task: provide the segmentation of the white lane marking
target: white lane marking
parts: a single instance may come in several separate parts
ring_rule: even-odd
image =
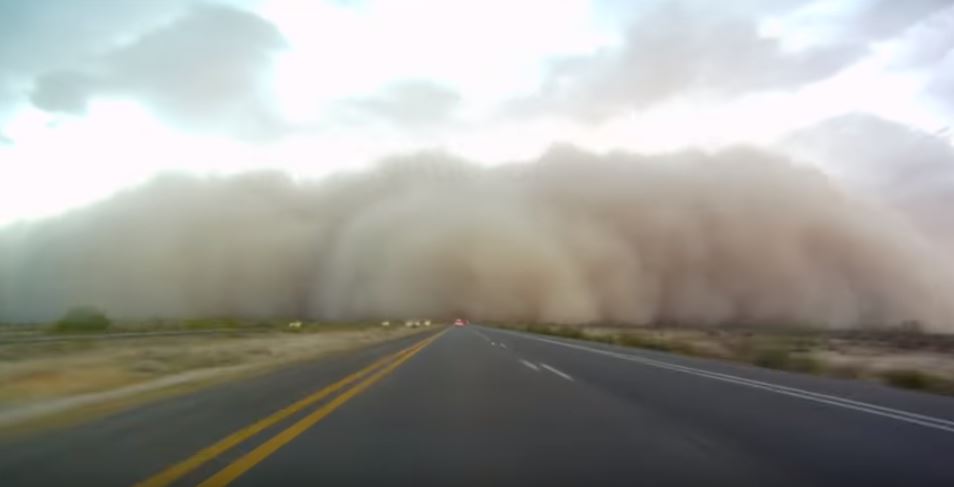
[[[577,345],[544,338],[530,336],[502,330],[496,330],[505,333],[510,333],[525,338],[595,353],[651,366],[769,391],[802,399],[836,406],[890,418],[939,430],[954,433],[954,421],[924,415],[830,395],[765,382],[666,362],[647,358]]]
[[[540,366],[555,374],[564,379],[572,382],[574,379],[569,375],[555,368],[544,363],[540,363]]]
[[[535,371],[539,371],[539,367],[538,367],[534,364],[528,361],[521,359],[520,362],[527,367]]]
[[[500,344],[499,342],[499,346],[502,348],[506,349],[506,345],[501,342]]]

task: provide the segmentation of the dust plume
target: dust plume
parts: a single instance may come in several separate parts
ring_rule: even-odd
[[[487,167],[439,154],[418,154],[387,160],[367,171],[341,174],[315,181],[298,181],[276,172],[214,177],[167,175],[100,203],[53,219],[9,227],[0,233],[0,321],[49,321],[76,304],[100,306],[113,316],[133,318],[206,316],[301,317],[338,319],[466,316],[473,320],[781,325],[844,327],[890,327],[914,320],[934,331],[954,331],[954,302],[945,295],[954,282],[950,258],[897,214],[869,200],[846,193],[819,172],[762,152],[740,148],[711,154],[688,152],[652,157],[622,153],[596,155],[563,146],[534,161]]]

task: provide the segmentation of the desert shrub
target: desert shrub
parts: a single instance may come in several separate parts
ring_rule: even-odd
[[[885,383],[896,387],[919,390],[931,389],[934,382],[933,377],[923,372],[909,369],[895,369],[883,372],[880,376]]]
[[[53,327],[54,332],[63,333],[71,333],[102,332],[107,330],[111,327],[112,323],[103,311],[93,307],[78,307],[70,309]]]

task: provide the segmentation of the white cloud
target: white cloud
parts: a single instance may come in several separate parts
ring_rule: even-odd
[[[452,124],[454,115],[461,102],[461,96],[454,91],[438,84],[424,80],[411,80],[396,83],[386,87],[378,93],[365,97],[350,99],[340,104],[341,117],[346,120],[352,120],[356,122],[382,120],[401,128],[412,129]]]
[[[41,73],[66,67],[95,57],[135,38],[143,32],[168,22],[185,6],[197,0],[176,0],[117,2],[112,0],[54,1],[0,1],[0,116],[8,115],[2,112],[26,98],[35,76]],[[238,3],[246,0],[228,0],[232,3]]]
[[[764,36],[758,29],[758,18],[749,13],[741,15],[730,12],[716,12],[688,3],[663,3],[637,17],[628,28],[622,46],[602,50],[592,55],[563,59],[555,64],[539,95],[522,102],[531,111],[562,110],[584,118],[602,120],[636,108],[643,108],[679,96],[727,97],[751,92],[795,87],[827,77],[857,58],[861,51],[857,46],[840,46],[813,48],[797,52],[787,52],[779,40]]]
[[[35,109],[22,113],[7,126],[7,134],[16,144],[0,147],[3,152],[0,175],[0,223],[55,214],[64,209],[98,200],[120,189],[145,180],[160,172],[169,171],[185,171],[195,173],[228,173],[251,169],[266,160],[263,147],[222,136],[217,137],[185,133],[167,126],[140,105],[131,101],[92,101],[84,117],[61,117]]]
[[[760,8],[714,7],[712,3],[686,0],[678,2],[651,2],[643,5],[628,25],[621,44],[589,55],[563,58],[554,63],[548,77],[537,95],[519,99],[513,104],[516,113],[568,113],[584,120],[601,121],[637,109],[643,109],[674,98],[687,97],[697,101],[725,100],[751,93],[789,91],[829,78],[871,54],[874,42],[893,36],[934,13],[948,2],[935,0],[904,2],[875,1],[846,3],[813,2],[794,10],[796,2],[769,2]]]
[[[448,2],[436,0],[338,2],[286,0],[236,0],[198,7],[190,0],[135,3],[98,16],[70,5],[24,8],[26,22],[0,30],[0,41],[15,36],[36,48],[30,51],[0,44],[0,92],[23,94],[23,81],[41,78],[33,100],[56,115],[9,102],[0,129],[5,161],[0,166],[0,186],[8,188],[0,221],[52,212],[102,196],[161,171],[230,172],[253,167],[278,167],[297,175],[313,176],[363,166],[390,153],[421,149],[448,150],[487,163],[530,158],[554,143],[568,142],[602,152],[621,148],[655,153],[689,147],[713,149],[741,142],[767,145],[791,131],[845,113],[864,112],[931,131],[950,123],[952,113],[943,108],[949,78],[950,40],[942,2],[750,0],[717,4],[704,0],[634,2],[610,0]],[[95,172],[75,188],[63,186],[55,197],[42,199],[19,189],[36,183],[42,174],[79,157]],[[532,100],[533,116],[516,116],[508,99]]]
[[[131,42],[80,65],[47,73],[37,79],[32,99],[36,106],[45,110],[81,114],[91,99],[130,97],[144,102],[154,111],[175,124],[196,131],[225,132],[252,138],[272,137],[286,130],[272,106],[268,91],[268,71],[271,55],[284,46],[282,36],[272,25],[253,14],[228,7],[204,5],[192,7],[186,14],[161,27],[143,34]]]
[[[569,0],[557,2],[538,0],[515,2],[496,0],[480,2],[451,2],[438,0],[370,1],[351,7],[318,2],[297,2],[293,0],[271,0],[262,5],[261,14],[278,26],[291,48],[280,60],[277,74],[282,106],[295,114],[297,119],[307,119],[333,100],[367,94],[402,79],[426,79],[456,91],[470,103],[494,103],[515,93],[532,91],[539,82],[546,57],[587,52],[606,41],[607,35],[596,30],[592,22],[588,0]]]
[[[896,54],[891,67],[900,70],[908,70],[921,73],[926,80],[924,89],[930,100],[938,105],[938,109],[948,117],[954,118],[954,44],[954,2],[948,8],[938,11],[924,22],[912,29],[893,44]]]

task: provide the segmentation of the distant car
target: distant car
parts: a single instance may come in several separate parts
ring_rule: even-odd
[[[466,321],[468,320],[460,319],[456,319],[454,323],[455,326],[464,326],[469,323]]]

